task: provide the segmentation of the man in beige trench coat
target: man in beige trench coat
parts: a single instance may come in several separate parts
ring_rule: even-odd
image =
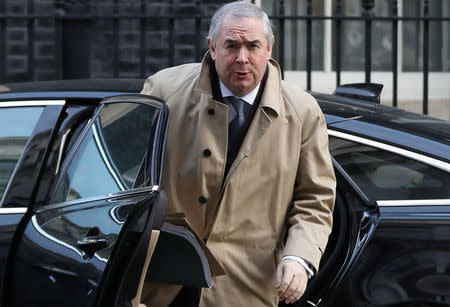
[[[163,167],[162,188],[166,191],[169,202],[169,213],[184,212],[190,222],[226,271],[226,275],[215,277],[213,288],[198,290],[195,305],[204,306],[276,306],[279,300],[290,303],[299,299],[305,290],[308,277],[316,273],[331,230],[335,190],[335,180],[328,149],[328,138],[324,118],[314,98],[303,91],[282,81],[279,65],[270,58],[274,39],[270,22],[265,13],[258,7],[248,2],[234,2],[219,9],[213,17],[207,41],[209,49],[201,64],[188,64],[162,70],[146,80],[142,93],[159,97],[165,100],[171,113]],[[145,284],[142,302],[149,306],[167,306],[177,295],[180,302],[181,286],[164,284]],[[243,113],[242,137],[232,136],[233,121],[240,121]],[[241,98],[245,103],[235,107],[225,97],[231,95]],[[188,304],[185,297],[181,299],[183,306]]]

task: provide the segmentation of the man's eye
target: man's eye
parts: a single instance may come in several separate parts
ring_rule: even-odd
[[[235,47],[235,45],[231,44],[229,45],[228,46],[227,44],[226,49],[234,49]]]

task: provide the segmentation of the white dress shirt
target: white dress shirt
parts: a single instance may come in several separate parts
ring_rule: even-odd
[[[242,97],[234,95],[226,86],[223,82],[219,79],[221,93],[223,98],[224,97],[235,96],[243,100],[248,103],[248,104],[253,105],[254,102],[258,93],[259,87],[260,87],[260,83],[258,84],[254,90],[253,90],[248,94]]]

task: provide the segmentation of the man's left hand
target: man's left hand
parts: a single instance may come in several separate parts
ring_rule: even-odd
[[[307,285],[308,279],[307,273],[304,267],[298,262],[290,259],[286,259],[282,260],[277,269],[277,283],[276,287],[278,291],[277,292],[280,301],[284,301],[289,304],[299,300],[305,291]]]

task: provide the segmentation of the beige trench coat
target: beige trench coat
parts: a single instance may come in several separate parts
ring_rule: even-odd
[[[282,80],[278,64],[272,59],[268,66],[269,72],[262,98],[240,150],[225,179],[224,172],[226,162],[228,123],[228,106],[213,99],[209,72],[210,56],[208,52],[201,64],[189,64],[162,70],[146,80],[142,93],[159,97],[165,100],[171,112],[163,168],[162,187],[167,194],[169,202],[168,214],[183,211],[199,235],[207,240],[207,245],[226,271],[227,275],[215,277],[213,289],[202,289],[200,306],[277,306],[276,267],[283,255],[296,255],[307,260],[317,268],[331,230],[335,190],[335,179],[328,149],[328,139],[324,117],[314,98],[298,88],[289,86]],[[146,306],[163,306],[168,304],[179,290],[179,286],[159,284],[159,289],[146,287],[143,295]],[[202,154],[205,149],[212,151],[210,156]],[[206,204],[199,200],[206,197]],[[283,238],[287,230],[285,245]]]

